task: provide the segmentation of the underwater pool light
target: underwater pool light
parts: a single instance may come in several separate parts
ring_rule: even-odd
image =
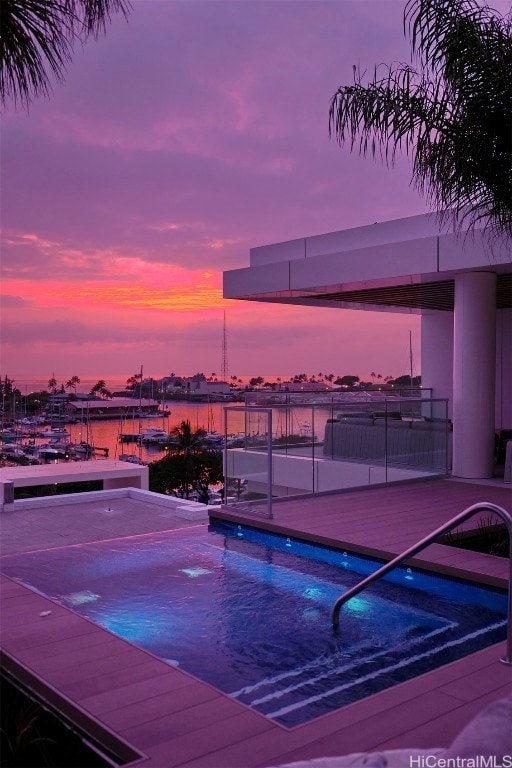
[[[193,567],[180,569],[178,570],[186,575],[191,578],[197,578],[203,575],[207,575],[213,572],[211,570],[200,567]]]
[[[79,605],[91,602],[98,600],[100,596],[88,590],[73,593],[63,596],[63,600],[70,605]]]
[[[370,604],[368,600],[360,597],[355,596],[348,600],[346,604],[346,609],[354,613],[362,613],[366,612],[370,610]]]
[[[303,591],[303,596],[310,600],[321,600],[323,593],[321,589],[317,587],[308,587]]]

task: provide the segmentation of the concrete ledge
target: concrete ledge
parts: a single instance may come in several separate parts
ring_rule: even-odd
[[[45,496],[28,499],[22,499],[12,502],[4,503],[0,510],[6,513],[16,511],[46,508],[50,505],[54,507],[71,505],[87,504],[91,502],[103,502],[108,505],[117,499],[131,499],[142,502],[146,501],[154,505],[174,511],[178,509],[189,510],[191,514],[197,509],[202,510],[206,505],[172,496],[167,496],[153,492],[131,487],[120,488],[82,493],[63,494],[52,496]]]
[[[38,486],[50,486],[65,483],[81,483],[91,481],[101,481],[105,490],[123,490],[130,487],[148,490],[149,471],[147,466],[132,465],[121,461],[103,459],[89,462],[63,463],[48,465],[5,467],[0,469],[0,511],[12,509],[14,490],[18,488]],[[92,498],[89,493],[85,495]],[[20,503],[16,500],[15,505]]]
[[[193,521],[202,521],[208,519],[208,506],[204,504],[194,504],[195,505],[179,506],[176,510],[176,517]]]

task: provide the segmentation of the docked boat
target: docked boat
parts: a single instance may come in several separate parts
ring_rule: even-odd
[[[61,427],[55,427],[48,429],[38,433],[38,437],[51,439],[52,438],[69,438],[70,434],[65,428]]]
[[[24,417],[17,420],[17,424],[22,427],[38,427],[45,423],[45,419],[41,417],[34,416],[32,417]]]
[[[56,449],[44,448],[39,453],[39,457],[44,463],[48,463],[50,461],[56,461],[61,458],[63,458],[63,454]]]
[[[217,431],[207,431],[205,435],[205,439],[216,447],[222,447],[224,442],[224,438],[222,434]]]
[[[78,458],[83,459],[89,459],[93,457],[95,451],[94,446],[84,441],[80,441],[80,443],[74,444],[71,447],[73,452]]]
[[[119,456],[119,460],[122,461],[134,464],[141,465],[145,466],[145,462],[137,456],[134,454],[122,454]]]
[[[54,441],[38,447],[38,456],[44,458],[50,457],[55,458],[69,458],[72,452],[70,443],[59,441]]]
[[[21,458],[25,456],[23,449],[19,446],[14,444],[7,444],[1,447],[1,452],[6,456],[12,458]]]
[[[172,438],[169,433],[164,430],[153,428],[148,428],[139,434],[139,441],[144,444],[162,444],[170,442]]]

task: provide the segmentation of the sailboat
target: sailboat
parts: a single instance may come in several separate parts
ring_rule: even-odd
[[[139,391],[139,408],[137,413],[134,406],[132,413],[133,430],[132,433],[126,433],[120,432],[118,441],[132,444],[132,453],[121,453],[118,460],[140,465],[146,465],[141,456],[141,449],[142,445],[141,438],[141,424],[142,402],[142,391],[143,367],[141,364],[140,374],[133,378],[140,378]],[[138,415],[138,429],[135,433],[135,416]],[[135,445],[138,445],[138,456],[135,452]]]
[[[210,442],[214,446],[218,448],[223,446],[224,442],[224,438],[222,434],[215,430],[214,416],[211,406],[210,394],[208,392],[208,415],[207,428],[205,436],[206,440]]]

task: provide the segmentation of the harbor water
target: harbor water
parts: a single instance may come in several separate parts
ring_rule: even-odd
[[[166,454],[163,444],[145,442],[138,438],[150,429],[171,433],[182,422],[188,420],[193,430],[203,429],[220,437],[217,444],[221,444],[220,438],[225,432],[225,403],[193,403],[185,401],[175,401],[167,404],[165,412],[150,418],[136,415],[120,419],[91,420],[78,423],[66,423],[62,425],[69,436],[63,439],[74,445],[84,443],[95,447],[94,458],[120,459],[121,455],[135,457],[146,463],[160,459]],[[276,438],[286,434],[299,434],[311,437],[312,409],[298,407],[287,415],[278,409],[274,411],[272,433]],[[264,436],[267,431],[267,421],[264,414],[251,413],[250,418],[246,418],[246,411],[242,409],[244,403],[229,403],[228,435],[247,434],[251,436]],[[322,439],[326,420],[330,413],[329,409],[322,409],[315,417],[315,427],[316,439]],[[22,442],[26,442],[35,431],[27,429]],[[39,437],[35,440],[37,445],[47,443],[47,438]],[[36,432],[41,436],[50,427],[42,426]]]

